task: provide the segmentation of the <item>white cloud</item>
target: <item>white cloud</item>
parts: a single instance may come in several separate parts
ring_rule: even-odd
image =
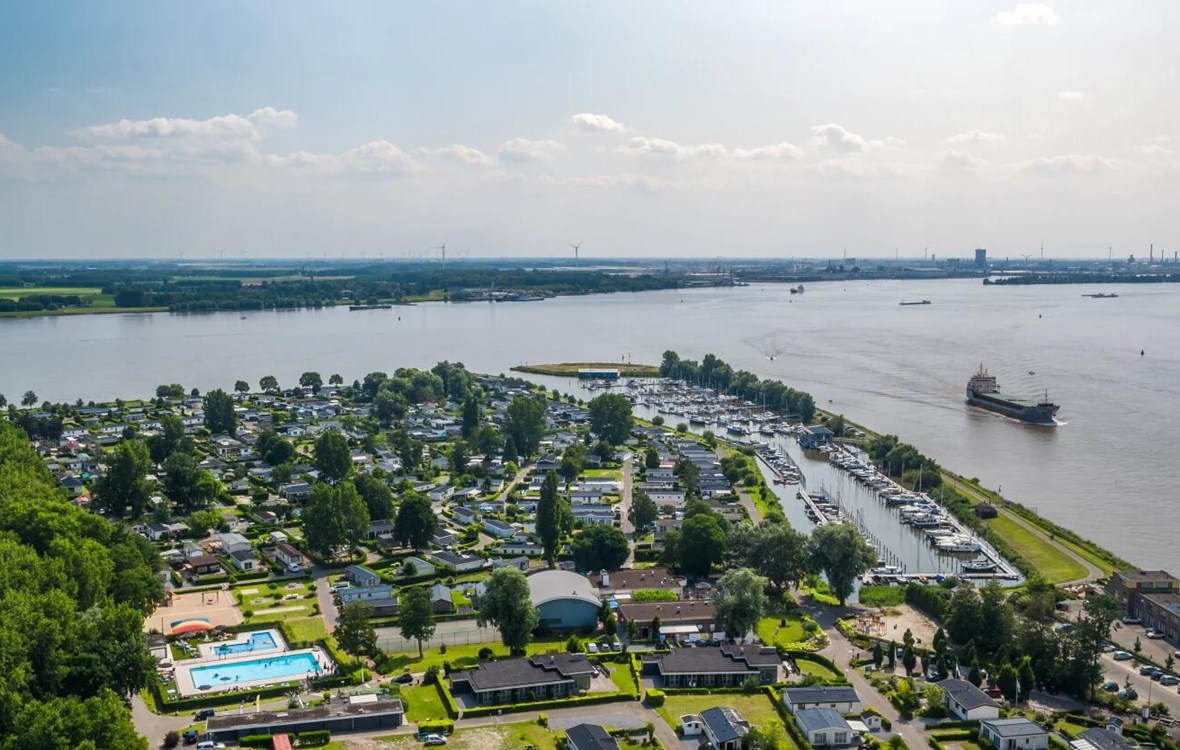
[[[1081,102],[1086,100],[1086,95],[1080,91],[1061,91],[1057,93],[1057,98],[1062,101],[1071,102]]]
[[[300,168],[329,173],[354,172],[368,174],[404,174],[414,171],[417,165],[411,156],[390,141],[380,139],[371,141],[339,153],[296,152],[288,154],[263,156],[262,161],[267,166],[278,168]]]
[[[812,141],[815,145],[825,145],[840,151],[851,152],[862,152],[868,150],[869,146],[865,138],[859,134],[851,132],[838,124],[831,123],[824,125],[819,125],[811,127]]]
[[[159,117],[141,120],[122,119],[117,122],[87,127],[73,133],[77,138],[122,139],[145,137],[243,138],[254,140],[261,138],[261,134],[256,126],[291,127],[297,123],[297,114],[289,110],[278,110],[269,106],[256,110],[248,115],[228,114],[201,120],[186,118]]]
[[[787,142],[776,144],[766,145],[749,149],[734,149],[733,155],[740,160],[759,161],[795,161],[801,157],[802,151],[796,146]]]
[[[716,159],[726,155],[727,150],[723,145],[716,143],[685,146],[671,140],[638,136],[633,138],[626,144],[619,148],[620,152],[631,155],[672,157],[681,159],[704,158]]]
[[[985,161],[976,157],[969,153],[964,151],[953,149],[947,149],[938,155],[937,159],[944,166],[948,168],[963,170],[973,170],[982,168],[986,165]]]
[[[1008,140],[1003,134],[980,130],[981,129],[972,129],[967,131],[957,134],[947,139],[947,142],[953,146],[962,146],[975,144],[998,145],[1005,144]]]
[[[448,146],[437,148],[417,148],[417,153],[426,156],[453,163],[477,166],[487,166],[493,163],[491,158],[483,152],[475,148],[461,144],[452,144]]]
[[[1122,164],[1119,160],[1110,158],[1090,155],[1070,154],[1048,157],[1037,157],[1016,164],[1017,169],[1021,171],[1046,174],[1092,174],[1107,173],[1118,169]]]
[[[532,140],[524,138],[513,138],[502,143],[498,148],[498,154],[501,160],[508,162],[533,162],[548,161],[565,148],[563,144],[553,140]]]
[[[624,125],[603,114],[581,113],[572,116],[569,121],[572,126],[579,130],[586,132],[608,132],[623,133],[626,129]]]
[[[1051,7],[1042,3],[1020,3],[1012,10],[999,12],[995,18],[997,22],[1003,25],[1044,25],[1051,26],[1056,25],[1061,19]]]
[[[1168,136],[1157,136],[1152,138],[1145,144],[1135,147],[1137,152],[1147,156],[1166,157],[1174,156],[1178,153],[1175,148],[1171,146],[1172,138]],[[3,144],[0,140],[0,155],[3,151]],[[0,139],[4,138],[0,135]]]
[[[23,149],[19,145],[7,138],[4,134],[0,133],[0,161],[5,161],[14,159],[19,155],[23,153]]]

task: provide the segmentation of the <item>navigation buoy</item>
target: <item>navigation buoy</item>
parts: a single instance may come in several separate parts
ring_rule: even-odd
[[[1141,349],[1140,355],[1143,356],[1144,356],[1145,353],[1144,350]]]

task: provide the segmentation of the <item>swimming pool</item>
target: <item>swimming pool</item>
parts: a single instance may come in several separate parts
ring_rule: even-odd
[[[197,689],[210,689],[257,681],[279,682],[285,679],[317,674],[320,668],[314,653],[305,651],[241,661],[214,663],[205,666],[191,667],[191,681]]]
[[[220,656],[248,653],[256,651],[273,650],[277,648],[276,640],[269,631],[251,633],[247,640],[215,645],[214,653]]]

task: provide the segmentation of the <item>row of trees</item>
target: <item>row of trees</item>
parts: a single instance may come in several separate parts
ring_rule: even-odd
[[[147,650],[142,621],[163,598],[163,587],[155,573],[161,566],[158,556],[148,542],[69,503],[28,442],[28,437],[12,424],[0,422],[0,645],[0,749],[78,747],[148,748],[145,740],[137,736],[124,700],[152,680],[154,662]]]

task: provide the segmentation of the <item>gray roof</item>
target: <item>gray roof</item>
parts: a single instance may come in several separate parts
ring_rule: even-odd
[[[948,679],[935,683],[966,710],[987,706],[998,707],[998,703],[977,687],[968,681],[956,679]]]
[[[755,645],[726,645],[716,647],[678,648],[658,659],[661,674],[752,673],[756,673],[759,667],[773,666],[782,662],[775,648]]]
[[[824,702],[830,703],[859,702],[860,698],[855,689],[850,686],[828,686],[819,685],[815,686],[788,688],[784,690],[784,697],[788,703],[795,704],[817,703]]]
[[[430,591],[431,601],[437,601],[442,600],[451,601],[451,589],[442,584],[435,584]]]
[[[603,727],[595,724],[579,724],[567,730],[567,738],[570,746],[576,750],[618,750],[619,746],[617,740],[609,735]]]
[[[1013,737],[1035,736],[1048,733],[1044,727],[1026,718],[997,719],[990,719],[980,720],[981,727],[986,726],[990,727],[996,735],[1006,738]]]
[[[829,729],[843,730],[850,731],[849,725],[838,712],[830,708],[810,708],[800,710],[795,714],[797,722],[805,733]]]
[[[486,662],[470,670],[453,673],[452,682],[467,680],[476,692],[537,685],[556,684],[573,680],[576,675],[593,673],[593,667],[584,654],[557,653],[537,655],[529,658],[511,659],[493,662]]]
[[[1078,740],[1083,740],[1098,750],[1128,750],[1136,746],[1117,732],[1104,728],[1093,728],[1082,731],[1078,736]]]
[[[738,712],[732,708],[714,707],[702,711],[700,716],[718,742],[724,742],[737,740],[744,736],[749,730],[748,722],[744,721]]]
[[[532,605],[537,606],[560,599],[577,599],[600,607],[601,602],[594,589],[585,577],[569,571],[551,570],[537,573],[527,577]]]

